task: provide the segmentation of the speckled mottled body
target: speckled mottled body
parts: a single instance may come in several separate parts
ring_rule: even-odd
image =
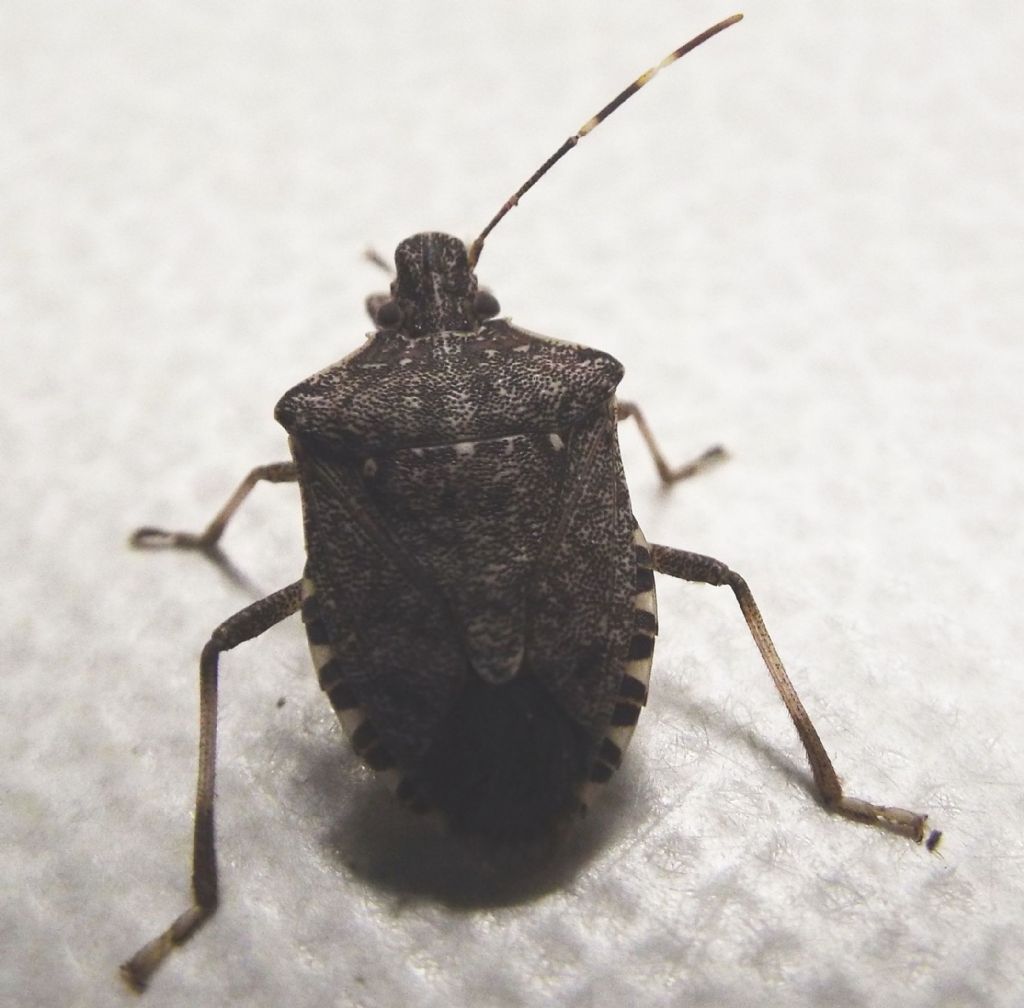
[[[827,809],[923,841],[927,816],[845,795],[830,759],[779,657],[744,577],[712,557],[646,542],[631,512],[616,437],[616,421],[633,417],[666,486],[693,475],[725,453],[717,446],[684,466],[668,466],[637,404],[615,403],[620,363],[598,351],[537,336],[495,318],[499,306],[473,275],[485,238],[546,171],[663,68],[742,17],[735,14],[692,39],[635,80],[557,149],[503,205],[470,247],[440,232],[415,235],[397,246],[391,295],[370,295],[366,305],[378,328],[362,348],[287,392],[275,413],[288,432],[294,461],[256,466],[200,534],[147,526],[134,531],[133,546],[198,549],[230,570],[218,542],[245,497],[260,481],[300,483],[308,559],[303,577],[236,612],[213,630],[199,660],[200,729],[190,905],[120,967],[127,984],[142,992],[161,963],[214,914],[219,898],[214,822],[219,657],[301,609],[318,677],[356,751],[370,767],[391,775],[399,797],[416,809],[436,809],[458,833],[501,846],[543,843],[556,838],[618,767],[645,700],[657,626],[653,571],[695,583],[729,587],[804,746],[816,790]],[[932,830],[926,848],[935,850],[941,834]]]
[[[645,697],[656,624],[651,557],[632,514],[618,449],[613,399],[622,366],[607,353],[530,334],[503,321],[472,318],[475,285],[459,240],[431,234],[416,236],[399,246],[396,301],[421,276],[433,291],[462,294],[451,312],[422,290],[407,299],[401,327],[376,332],[362,348],[287,392],[275,413],[289,433],[301,487],[307,545],[303,614],[318,675],[357,750],[374,769],[394,770],[399,794],[415,806],[438,808],[455,830],[503,843],[552,835],[587,802],[591,785],[606,780],[618,764]],[[437,279],[438,249],[450,255],[448,287]],[[418,323],[409,312],[433,304],[433,317]],[[417,257],[411,278],[403,269],[403,255]],[[462,329],[443,328],[453,316]]]

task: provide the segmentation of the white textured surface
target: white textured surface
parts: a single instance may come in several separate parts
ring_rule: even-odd
[[[939,855],[824,814],[806,794],[800,749],[727,592],[661,582],[662,631],[649,704],[626,767],[548,878],[488,894],[448,843],[403,814],[356,765],[312,676],[297,620],[225,659],[218,810],[224,904],[216,919],[156,977],[147,1005],[200,1005],[1018,1005],[1023,1002],[1024,826],[1020,619],[1024,322],[1024,17],[1018,4],[752,2],[745,21],[661,77],[558,167],[491,238],[480,272],[518,323],[613,351],[628,367],[622,394],[640,400],[674,459],[721,439],[734,459],[706,477],[662,495],[634,431],[621,432],[636,511],[650,538],[718,555],[748,577],[807,704],[853,793],[929,811],[946,836]],[[195,658],[211,626],[250,599],[196,557],[131,553],[124,536],[137,523],[201,524],[251,465],[284,457],[284,439],[269,415],[279,392],[359,343],[362,296],[382,279],[359,255],[427,227],[471,236],[534,165],[639,70],[730,10],[707,2],[393,3],[7,0],[0,15],[0,265],[3,623],[1,1002],[5,1005],[108,1005],[127,1002],[115,965],[185,904],[194,751]],[[294,488],[260,488],[226,543],[236,563],[267,591],[295,579],[302,560]]]

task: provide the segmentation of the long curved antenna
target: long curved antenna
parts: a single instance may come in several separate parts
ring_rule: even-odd
[[[735,14],[706,30],[672,52],[659,63],[646,71],[581,127],[577,133],[569,137],[507,201],[471,245],[469,252],[469,262],[471,269],[478,261],[485,239],[501,219],[518,203],[520,199],[545,173],[584,137],[615,111],[621,105],[654,77],[657,73],[720,32],[742,20],[743,14]]]

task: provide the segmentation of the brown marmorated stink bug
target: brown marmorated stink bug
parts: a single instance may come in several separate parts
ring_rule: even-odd
[[[746,582],[717,559],[647,542],[632,513],[617,442],[616,422],[635,419],[666,485],[691,475],[722,453],[716,448],[677,470],[665,464],[637,406],[615,400],[623,367],[602,351],[535,335],[498,318],[497,300],[478,285],[473,271],[487,234],[549,168],[657,72],[742,17],[736,14],[692,39],[631,84],[566,142],[507,202],[471,246],[442,233],[415,234],[398,245],[390,295],[371,296],[366,305],[377,327],[361,348],[285,393],[274,414],[288,432],[293,460],[254,468],[206,530],[198,535],[140,528],[132,538],[135,545],[195,548],[212,554],[232,515],[257,482],[299,482],[308,557],[303,578],[243,609],[215,629],[201,653],[199,771],[195,816],[192,905],[121,967],[126,981],[140,991],[165,957],[210,918],[218,902],[213,813],[218,656],[301,610],[317,675],[358,755],[373,769],[390,775],[399,799],[415,809],[438,811],[452,831],[493,846],[543,845],[573,822],[619,765],[644,703],[657,628],[654,573],[731,589],[805,748],[821,802],[832,811],[923,840],[926,816],[848,797],[779,659]]]

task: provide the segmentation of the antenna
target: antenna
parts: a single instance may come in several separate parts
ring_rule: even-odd
[[[563,143],[506,202],[471,245],[469,252],[469,264],[471,269],[477,263],[486,238],[502,218],[518,203],[520,199],[541,177],[585,136],[593,130],[629,98],[652,79],[657,73],[720,32],[742,20],[743,14],[735,14],[706,30],[672,52],[659,63],[643,73]]]

